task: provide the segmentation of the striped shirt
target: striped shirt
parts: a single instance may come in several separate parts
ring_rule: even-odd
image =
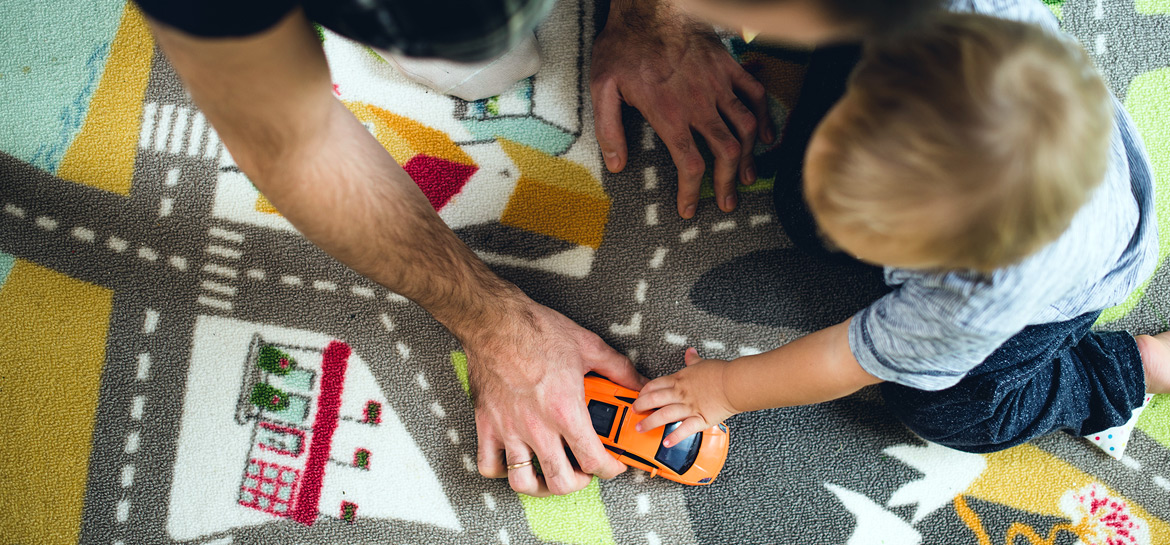
[[[894,290],[854,316],[848,332],[851,351],[863,368],[875,377],[924,390],[940,390],[955,384],[1006,341],[1028,325],[1062,321],[1119,304],[1155,271],[1158,259],[1157,225],[1154,213],[1152,167],[1130,117],[1115,97],[1115,122],[1106,177],[1060,237],[1020,263],[996,271],[989,276],[970,272],[929,272],[886,267],[885,280]],[[960,12],[972,12],[1037,24],[1059,34],[1059,22],[1039,0],[951,0],[950,9]]]

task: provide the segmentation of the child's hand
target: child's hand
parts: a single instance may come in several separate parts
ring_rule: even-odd
[[[643,388],[633,406],[638,413],[658,409],[638,424],[636,429],[641,432],[678,421],[682,422],[662,443],[668,448],[693,434],[712,427],[738,412],[732,407],[725,394],[724,381],[724,372],[729,362],[720,360],[705,360],[699,357],[695,348],[687,348],[684,357],[686,367],[673,374],[650,381]]]

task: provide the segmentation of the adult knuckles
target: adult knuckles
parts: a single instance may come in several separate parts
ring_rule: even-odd
[[[749,136],[754,135],[758,128],[758,122],[755,116],[741,104],[740,107],[744,109],[740,114],[740,119],[738,123],[738,127],[741,132]]]

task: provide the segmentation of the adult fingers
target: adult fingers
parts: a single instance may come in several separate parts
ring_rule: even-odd
[[[622,98],[615,82],[610,82],[592,84],[591,93],[594,114],[595,132],[607,169],[612,172],[618,172],[623,169],[627,158],[627,144],[621,117]]]
[[[737,201],[735,181],[737,177],[738,165],[741,154],[741,144],[729,130],[723,119],[717,114],[696,126],[697,131],[703,136],[714,157],[714,168],[713,179],[717,205],[725,212],[730,212],[734,210]]]
[[[699,199],[701,179],[706,167],[703,159],[697,148],[689,126],[676,121],[667,123],[650,123],[666,145],[678,172],[678,185],[677,202],[679,215],[686,219],[694,217]]]
[[[477,456],[477,467],[480,474],[487,478],[503,478],[507,476],[504,460],[504,445],[483,421],[480,412],[476,412],[476,423],[478,439]]]
[[[638,423],[636,429],[640,432],[646,432],[674,422],[680,421],[693,415],[693,412],[685,406],[680,404],[670,404],[656,411]]]
[[[607,348],[597,360],[593,361],[591,369],[620,385],[635,390],[640,390],[649,380],[638,372],[629,359],[611,348]]]
[[[766,89],[759,81],[737,64],[732,69],[732,79],[733,87],[742,100],[750,109],[757,119],[757,132],[760,139],[769,145],[775,141],[775,129],[769,112]]]
[[[552,434],[541,434],[533,438],[535,443],[532,447],[536,454],[547,490],[550,494],[563,495],[580,490],[589,484],[591,476],[573,468],[566,455],[564,443],[559,436]]]
[[[573,424],[566,432],[565,438],[581,472],[590,475],[595,475],[603,479],[612,479],[624,471],[626,466],[609,454],[596,434],[590,422],[585,421],[583,416],[581,421]]]
[[[536,458],[530,448],[521,441],[510,441],[506,447],[506,459],[508,466],[512,468],[506,470],[509,484],[514,491],[536,497],[544,497],[550,493],[544,481],[536,472]]]
[[[719,110],[735,130],[740,146],[740,153],[738,163],[738,180],[745,185],[749,185],[755,181],[756,177],[753,158],[757,128],[757,121],[755,115],[734,94],[730,93],[719,103]]]
[[[693,416],[682,421],[680,425],[668,436],[663,441],[664,446],[669,447],[677,444],[686,438],[709,427],[701,417]]]

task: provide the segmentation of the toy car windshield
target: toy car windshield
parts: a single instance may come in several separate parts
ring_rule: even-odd
[[[672,447],[660,446],[655,456],[656,460],[680,475],[686,473],[696,460],[703,434],[699,432],[692,435]],[[676,422],[664,426],[663,438],[668,437],[681,423]]]

